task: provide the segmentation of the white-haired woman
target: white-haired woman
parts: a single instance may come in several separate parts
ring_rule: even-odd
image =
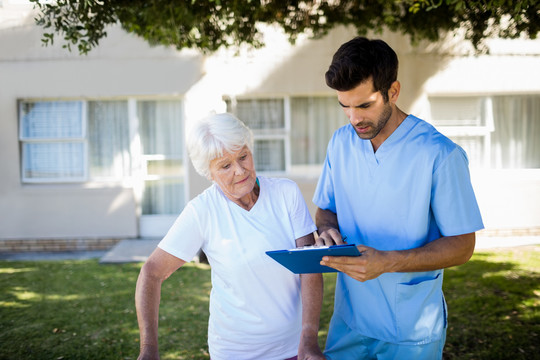
[[[143,266],[138,279],[135,298],[140,332],[140,359],[158,359],[158,311],[162,282],[202,249],[208,258],[212,273],[212,285],[208,339],[211,360],[231,359],[238,360],[248,359],[269,360],[300,359],[324,359],[317,342],[320,312],[322,304],[322,274],[295,275],[266,255],[266,251],[314,244],[315,227],[303,198],[296,184],[289,180],[256,176],[252,154],[253,137],[250,130],[230,113],[211,115],[195,124],[187,140],[189,155],[196,170],[215,183],[188,203],[172,227]]]

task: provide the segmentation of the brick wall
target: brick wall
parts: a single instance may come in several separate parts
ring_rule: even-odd
[[[117,243],[124,239],[30,239],[4,240],[0,239],[0,253],[15,252],[39,252],[82,251],[107,250],[111,248]],[[508,237],[531,236],[540,236],[540,228],[524,228],[522,229],[485,229],[477,232],[477,236],[491,237]]]
[[[44,252],[67,251],[82,251],[105,250],[109,249],[123,239],[31,239],[1,240],[0,238],[0,252]]]

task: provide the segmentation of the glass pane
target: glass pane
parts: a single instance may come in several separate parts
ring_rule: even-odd
[[[483,113],[482,99],[478,97],[448,97],[440,98],[434,97],[429,99],[431,107],[431,111],[432,123],[437,126],[481,126],[485,124]]]
[[[84,136],[82,116],[82,102],[78,101],[45,101],[43,102],[25,102],[21,103],[21,137],[34,139],[55,138],[81,138]]]
[[[142,215],[175,215],[180,213],[184,206],[184,185],[182,179],[166,179],[168,180],[146,181],[143,193],[142,210]]]
[[[492,99],[493,105],[494,131],[491,138],[491,166],[497,168],[512,168],[516,169],[523,168],[540,168],[540,95],[519,95],[517,96],[494,96]]]
[[[326,155],[326,147],[335,130],[348,123],[348,121],[341,108],[336,97],[313,97],[291,98],[291,165],[315,165],[323,163]]]
[[[119,178],[130,175],[130,151],[128,110],[126,101],[98,101],[88,103],[88,116],[89,156],[90,174],[93,177],[110,177]]]
[[[277,129],[285,129],[284,110],[284,106],[283,99],[254,99],[252,100],[238,100],[236,107],[236,115],[241,120],[252,130]]]
[[[84,157],[84,142],[64,142],[62,143],[27,143],[23,144],[23,178],[28,179],[81,179],[85,176],[83,159]]]
[[[147,163],[147,175],[166,176],[183,176],[183,168],[181,160],[148,160]]]
[[[142,211],[143,215],[178,215],[185,205],[184,193],[183,170],[184,137],[183,126],[183,114],[182,103],[177,100],[168,100],[166,101],[141,101],[137,103],[137,115],[139,122],[139,132],[141,140],[142,152],[146,165],[147,175],[158,179],[146,180],[143,192]]]
[[[182,105],[180,101],[140,101],[137,107],[139,122],[142,150],[143,154],[148,155],[162,155],[182,158],[184,143]]]
[[[254,144],[254,158],[255,166],[257,171],[286,171],[285,152],[285,147],[284,140],[256,140]]]

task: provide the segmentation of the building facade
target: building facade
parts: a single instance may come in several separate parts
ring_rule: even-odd
[[[58,45],[46,48],[41,45],[42,30],[34,24],[32,6],[4,0],[0,6],[0,161],[3,167],[0,182],[0,251],[83,249],[107,248],[120,239],[163,236],[186,203],[211,184],[193,171],[183,141],[191,123],[212,112],[231,111],[254,131],[256,168],[259,174],[288,177],[298,182],[312,214],[315,209],[311,200],[332,131],[347,123],[334,92],[324,84],[324,74],[337,47],[355,35],[351,29],[341,28],[318,40],[301,39],[293,47],[276,28],[265,31],[266,47],[259,49],[223,50],[204,56],[196,51],[153,47],[118,28],[111,28],[99,47],[84,56],[69,52]],[[411,46],[407,37],[387,32],[381,36],[395,49],[400,60],[399,80],[403,86],[397,106],[430,122],[465,148],[469,156],[473,183],[488,233],[503,235],[536,235],[540,233],[540,74],[537,70],[540,57],[540,40],[493,40],[488,42],[489,55],[476,55],[463,42],[451,37],[439,43]]]

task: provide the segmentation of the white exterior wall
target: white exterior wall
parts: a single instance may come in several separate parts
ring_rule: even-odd
[[[400,63],[398,79],[401,83],[401,92],[398,104],[405,112],[412,113],[429,121],[429,108],[428,97],[434,95],[459,96],[465,95],[530,94],[540,94],[540,73],[536,70],[540,62],[540,40],[489,40],[491,55],[470,56],[471,50],[455,39],[441,44],[424,44],[413,48],[405,37],[394,34],[386,34],[381,37],[397,52]],[[223,94],[239,96],[312,95],[335,93],[325,85],[324,75],[337,48],[344,42],[355,36],[354,32],[343,29],[337,29],[321,40],[300,40],[296,47],[289,46],[284,37],[274,34],[272,47],[239,59],[231,59],[218,54],[207,62],[216,67],[207,73],[207,86],[215,88],[221,86]],[[505,170],[477,169],[471,168],[471,176],[483,217],[486,230],[505,233],[509,230],[518,230],[524,234],[540,232],[540,169]],[[317,181],[317,176],[289,176],[299,184],[312,214],[316,209],[311,200]]]
[[[137,208],[133,187],[128,183],[97,182],[78,184],[22,184],[21,179],[17,100],[23,99],[101,99],[156,96],[182,97],[201,76],[201,56],[193,51],[179,52],[162,48],[151,48],[143,41],[126,34],[119,29],[111,29],[100,47],[86,56],[79,56],[76,49],[71,54],[59,46],[41,47],[41,31],[33,23],[33,16],[28,7],[20,6],[10,6],[4,2],[4,9],[0,9],[0,161],[2,168],[0,179],[0,239],[81,238],[117,238],[138,236]],[[7,22],[17,26],[5,27]]]
[[[24,98],[102,98],[136,96],[180,96],[184,101],[187,125],[211,111],[224,111],[223,95],[260,96],[335,94],[324,84],[324,74],[336,49],[355,35],[353,31],[337,29],[321,40],[300,40],[293,48],[279,32],[268,32],[267,47],[256,51],[241,50],[242,57],[233,57],[233,51],[221,51],[207,58],[193,52],[150,47],[143,41],[113,29],[99,47],[86,56],[69,53],[59,47],[40,47],[40,31],[32,22],[32,16],[8,20],[18,27],[6,26],[6,4],[3,17],[0,9],[0,160],[2,167],[0,182],[0,239],[68,237],[138,237],[136,201],[130,184],[67,184],[39,185],[21,184],[18,134],[17,100]],[[446,43],[411,47],[407,38],[394,34],[381,36],[397,51],[400,62],[399,78],[402,88],[398,105],[405,111],[424,118],[429,112],[428,95],[540,93],[540,74],[537,70],[540,53],[540,41],[509,41],[492,43],[493,55],[469,56],[459,43]],[[487,230],[524,229],[540,232],[540,170],[472,170],[473,182]],[[299,183],[312,214],[315,209],[311,202],[317,179],[316,175],[291,178]],[[210,183],[196,174],[189,165],[188,197],[193,198]]]
[[[490,55],[458,57],[453,58],[438,72],[425,83],[414,111],[424,113],[426,109],[427,96],[432,95],[458,96],[463,95],[501,95],[540,94],[540,72],[534,69],[540,65],[540,39],[535,40],[492,40],[487,42],[490,48]],[[486,230],[499,230],[509,234],[511,229],[520,229],[523,234],[538,234],[540,227],[540,169],[476,169],[471,169],[473,184],[483,217]]]

